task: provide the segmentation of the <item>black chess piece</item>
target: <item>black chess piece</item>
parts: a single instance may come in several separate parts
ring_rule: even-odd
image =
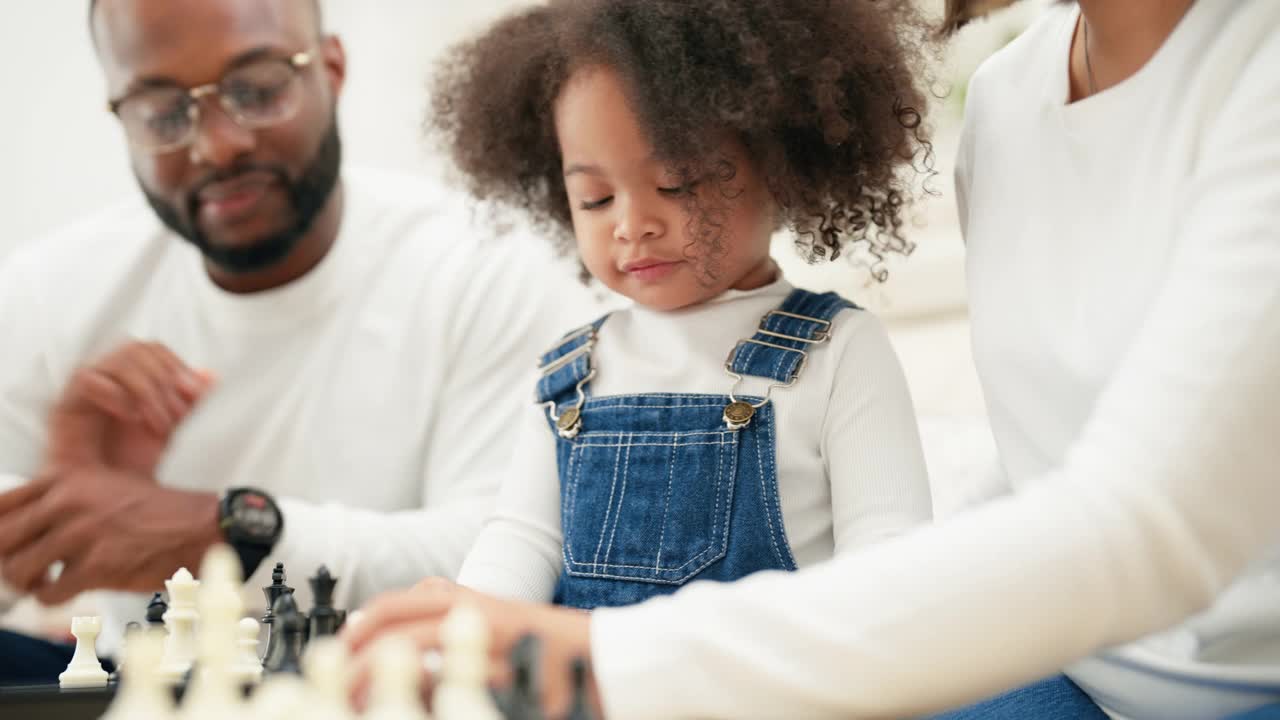
[[[162,627],[164,624],[163,616],[168,611],[168,606],[161,592],[155,592],[146,609],[146,621],[149,626],[154,627]]]
[[[309,579],[309,583],[313,591],[314,604],[310,619],[308,640],[319,637],[328,636],[336,634],[339,628],[341,619],[338,612],[332,607],[334,589],[339,579],[332,577],[326,566],[321,565],[315,576]]]
[[[587,682],[588,666],[585,660],[581,658],[575,658],[571,665],[571,673],[573,692],[571,708],[565,720],[597,720],[592,708],[587,696]]]
[[[537,669],[540,650],[540,643],[534,635],[524,635],[514,646],[509,656],[509,660],[513,674],[511,687],[500,699],[499,704],[507,720],[546,720],[541,710],[541,703],[538,689],[540,685]]]
[[[295,590],[285,584],[286,576],[283,563],[277,563],[272,573],[272,585],[262,589],[267,601],[267,610],[262,619],[262,624],[266,626],[267,632],[267,645],[264,657],[270,657],[276,647],[279,634],[276,627],[276,616],[273,611],[276,603],[282,596],[291,596]]]
[[[288,673],[301,674],[300,660],[303,653],[307,626],[307,617],[299,611],[292,593],[286,593],[279,597],[272,608],[275,628],[273,633],[274,645],[268,652],[263,663],[264,671],[271,673]]]

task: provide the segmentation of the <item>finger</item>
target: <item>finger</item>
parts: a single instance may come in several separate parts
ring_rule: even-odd
[[[169,392],[165,385],[163,368],[155,369],[153,360],[143,353],[136,352],[116,355],[98,369],[127,390],[134,405],[141,412],[151,430],[161,437],[168,437],[181,415],[170,407]]]
[[[417,651],[415,654],[421,667],[421,690],[425,703],[429,705],[429,696],[436,682],[435,674],[439,671],[439,667],[429,667],[427,660],[427,653],[440,647],[439,622],[422,621],[407,625],[399,626],[379,636],[351,659],[352,681],[350,688],[350,699],[357,709],[363,712],[370,693],[374,674],[378,672],[379,654],[382,649],[378,642],[393,632],[397,639],[407,639]]]
[[[165,398],[174,417],[176,424],[186,417],[194,406],[199,392],[198,384],[194,381],[194,376],[182,361],[166,347],[157,343],[149,343],[140,346],[138,351],[149,358],[149,367],[154,374],[153,378],[163,389]]]
[[[139,368],[143,369],[160,395],[175,426],[189,413],[195,401],[183,389],[183,376],[187,371],[185,365],[170,351],[158,343],[139,343],[131,349]]]
[[[91,563],[85,554],[64,560],[64,567],[58,578],[37,587],[31,593],[41,605],[55,606],[64,604],[87,590],[93,589],[91,567]]]
[[[4,516],[26,506],[44,494],[53,484],[51,479],[45,478],[30,481],[11,490],[0,494],[0,531],[12,521]]]
[[[10,512],[4,516],[4,522],[0,524],[0,557],[8,557],[43,534],[53,525],[58,509],[57,499],[49,492],[51,483],[45,482],[41,492],[31,494],[26,504],[15,507],[21,512]],[[8,494],[13,495],[29,488],[23,487]]]
[[[7,558],[3,567],[3,576],[12,587],[22,593],[30,593],[44,583],[48,576],[50,567],[55,563],[78,554],[92,541],[95,527],[82,521],[54,527],[37,539]]]
[[[186,363],[167,347],[158,343],[151,343],[148,348],[159,360],[165,364],[176,381],[176,388],[182,396],[192,404],[196,403],[213,385],[214,376],[211,372],[194,369]]]
[[[95,369],[88,369],[78,377],[82,392],[95,406],[123,422],[140,422],[142,418],[132,402],[130,393],[109,376]]]
[[[372,640],[384,633],[399,626],[418,621],[439,621],[453,605],[453,594],[446,591],[425,591],[415,590],[383,595],[361,611],[359,620],[348,625],[344,632],[344,639],[353,653],[361,653]]]

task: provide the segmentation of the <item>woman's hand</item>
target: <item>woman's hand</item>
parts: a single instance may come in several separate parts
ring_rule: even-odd
[[[510,672],[507,659],[512,649],[523,636],[533,635],[540,641],[541,655],[538,664],[544,712],[554,718],[568,711],[573,692],[570,665],[576,659],[590,660],[589,614],[581,611],[496,598],[463,587],[442,578],[428,578],[409,590],[382,595],[351,617],[341,634],[355,658],[356,677],[353,695],[362,706],[368,688],[372,651],[379,639],[391,635],[408,638],[424,654],[441,649],[441,627],[451,610],[461,604],[471,607],[483,616],[489,629],[490,678],[498,686],[509,682]],[[598,708],[593,678],[588,670],[588,702]],[[424,681],[424,693],[429,695],[432,679]]]

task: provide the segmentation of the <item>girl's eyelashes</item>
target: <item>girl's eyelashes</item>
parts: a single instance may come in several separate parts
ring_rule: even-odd
[[[687,195],[693,193],[699,183],[694,182],[678,186],[664,187],[658,187],[657,190],[660,194],[671,197],[677,197]],[[600,209],[608,205],[615,198],[611,195],[595,200],[582,200],[579,204],[579,209],[585,211]]]
[[[608,196],[597,200],[583,200],[580,204],[580,209],[586,211],[602,208],[612,201],[612,196]]]

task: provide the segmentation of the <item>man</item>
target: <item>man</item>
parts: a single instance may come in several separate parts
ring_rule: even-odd
[[[444,212],[438,191],[340,172],[341,143],[335,117],[347,66],[340,40],[323,33],[317,4],[292,0],[99,0],[89,13],[97,50],[146,203],[122,207],[17,253],[0,273],[0,490],[0,575],[13,590],[56,604],[87,590],[117,591],[99,599],[105,616],[101,649],[109,655],[128,620],[142,620],[147,596],[182,565],[194,571],[209,545],[228,541],[242,558],[249,597],[259,601],[275,561],[283,562],[304,597],[307,577],[323,563],[340,579],[338,605],[353,607],[380,590],[408,586],[423,575],[454,575],[489,505],[505,463],[504,424],[530,396],[524,378],[547,339],[577,321],[554,312],[582,299],[567,273],[559,302],[535,281],[549,273],[469,239],[467,224]],[[69,660],[71,649],[0,634],[0,682],[50,682]]]

